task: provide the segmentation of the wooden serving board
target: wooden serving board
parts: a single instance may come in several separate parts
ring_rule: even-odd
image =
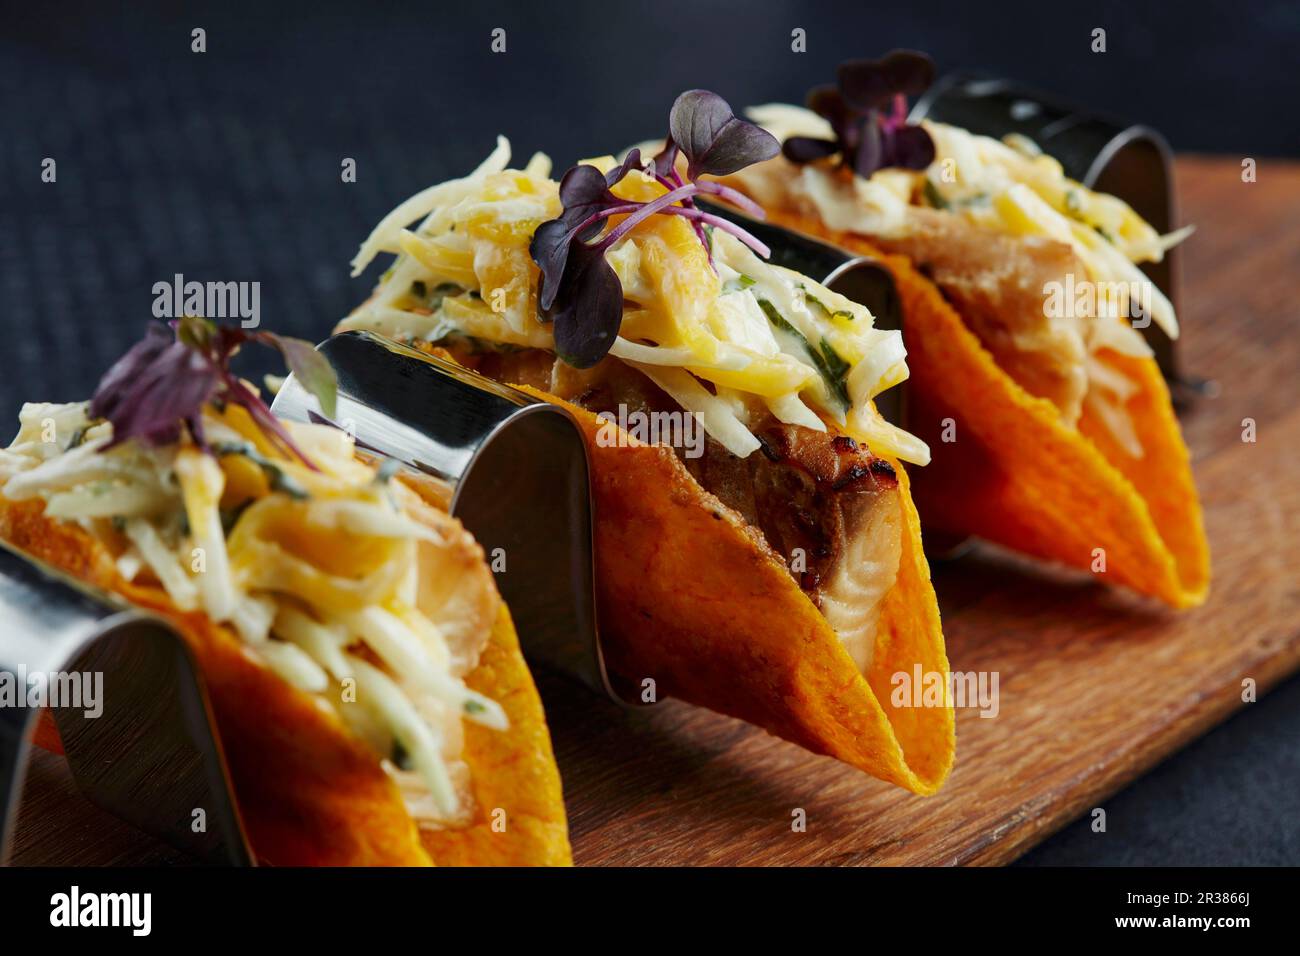
[[[1242,183],[1237,159],[1182,158],[1176,173],[1183,220],[1198,225],[1183,254],[1184,366],[1219,383],[1219,396],[1201,402],[1182,418],[1206,512],[1215,573],[1207,605],[1190,613],[1167,612],[1101,586],[1092,575],[1055,571],[986,546],[934,570],[952,670],[998,672],[1001,710],[993,720],[959,710],[957,764],[946,787],[936,797],[918,798],[731,719],[672,700],[647,713],[626,713],[553,676],[538,674],[564,782],[577,864],[996,864],[1012,860],[1243,705],[1243,679],[1253,678],[1261,694],[1300,665],[1300,315],[1294,278],[1300,274],[1300,164],[1260,161],[1256,183]],[[176,855],[88,806],[71,792],[64,768],[47,755],[32,774],[18,833],[18,862],[156,862]],[[1241,440],[1246,417],[1256,422],[1257,442]],[[806,812],[806,832],[793,832],[792,813]]]

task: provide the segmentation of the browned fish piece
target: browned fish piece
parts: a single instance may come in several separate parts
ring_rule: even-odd
[[[902,515],[897,476],[892,465],[828,424],[826,432],[780,422],[769,415],[751,426],[762,450],[741,460],[706,435],[700,457],[690,457],[684,448],[675,449],[686,467],[702,487],[745,518],[782,557],[794,578],[824,614],[861,670],[870,666],[881,600],[896,579],[902,544]],[[542,350],[480,354],[455,354],[457,360],[496,380],[537,387],[596,412],[680,412],[679,406],[643,374],[610,357],[588,370],[575,370]]]
[[[1009,236],[939,210],[913,208],[909,210],[909,234],[901,238],[872,237],[872,242],[887,252],[905,255],[940,288],[1002,370],[1030,393],[1053,401],[1066,423],[1077,423],[1087,385],[1084,362],[1086,355],[1082,316],[1047,316],[1045,284],[1063,283],[1070,273],[1080,282],[1088,276],[1084,265],[1068,245],[1045,237]]]

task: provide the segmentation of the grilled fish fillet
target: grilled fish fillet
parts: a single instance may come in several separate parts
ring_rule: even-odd
[[[902,515],[897,476],[892,465],[829,426],[826,432],[783,423],[769,416],[752,426],[762,450],[742,460],[705,435],[701,456],[692,458],[681,448],[675,449],[686,467],[702,487],[744,517],[782,557],[796,581],[832,625],[861,672],[866,673],[872,661],[881,602],[896,580],[902,548]],[[576,370],[542,349],[505,353],[466,354],[455,349],[450,354],[457,361],[499,381],[534,386],[595,412],[680,412],[674,401],[643,375],[611,357],[588,370]]]
[[[1069,245],[1047,238],[1006,235],[938,210],[914,208],[908,210],[909,233],[901,238],[871,237],[883,251],[905,255],[938,286],[1005,373],[1032,394],[1052,401],[1066,423],[1073,425],[1078,421],[1087,387],[1083,315],[1048,316],[1044,307],[1044,286],[1072,274],[1082,279],[1088,272]]]

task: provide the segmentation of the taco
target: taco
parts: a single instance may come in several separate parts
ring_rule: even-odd
[[[183,319],[176,335],[158,324],[107,373],[91,402],[23,405],[17,438],[0,453],[0,537],[9,545],[172,623],[189,644],[205,680],[242,819],[256,859],[273,865],[569,864],[570,854],[559,779],[540,702],[481,549],[459,522],[420,496],[392,467],[358,457],[348,434],[327,426],[278,422],[250,386],[229,372],[229,357],[246,337],[281,347],[300,378],[330,403],[333,373],[308,343]]]
[[[598,604],[607,662],[646,698],[667,694],[734,716],[919,794],[934,793],[952,766],[954,733],[942,632],[903,461],[927,461],[926,445],[881,418],[871,399],[908,375],[901,336],[873,328],[870,311],[803,276],[766,263],[761,242],[696,205],[695,196],[738,198],[711,178],[777,149],[770,137],[736,118],[716,95],[692,90],[672,110],[684,153],[697,158],[686,179],[658,175],[637,153],[620,164],[608,157],[575,166],[557,184],[543,155],[511,170],[506,140],[472,175],[432,187],[401,204],[376,227],[353,262],[356,275],[382,251],[396,256],[370,297],[338,330],[369,329],[416,345],[571,409],[588,438],[594,495]],[[937,692],[920,707],[907,685],[918,674]]]
[[[764,205],[773,222],[882,261],[891,269],[905,310],[904,331],[911,370],[908,425],[934,449],[934,462],[915,482],[916,497],[926,528],[981,537],[1039,557],[1084,569],[1180,608],[1201,604],[1209,591],[1209,558],[1200,504],[1167,387],[1139,329],[1152,323],[1174,338],[1179,329],[1173,305],[1139,269],[1140,262],[1157,262],[1191,230],[1161,236],[1119,198],[1090,190],[1065,176],[1060,164],[1021,135],[999,141],[938,122],[907,123],[905,96],[919,94],[933,79],[933,64],[921,54],[896,52],[879,61],[852,61],[840,67],[837,86],[814,89],[807,109],[779,104],[753,108],[748,115],[783,142],[782,155],[737,171],[724,181]]]

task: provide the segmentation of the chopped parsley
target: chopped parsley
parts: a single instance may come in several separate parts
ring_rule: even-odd
[[[394,740],[392,747],[391,759],[394,765],[400,769],[406,771],[412,770],[414,767],[409,752],[400,740]]]
[[[228,455],[241,455],[260,467],[266,476],[271,490],[283,493],[296,500],[306,500],[309,496],[307,490],[278,464],[265,457],[250,442],[225,442],[212,445],[212,450],[219,458]]]
[[[855,318],[852,313],[846,310],[832,310],[819,299],[810,292],[802,284],[798,287],[802,290],[805,300],[816,306],[825,314],[832,319],[839,318],[851,321]]]
[[[759,303],[774,328],[798,340],[825,383],[832,399],[839,403],[842,411],[847,411],[851,404],[847,390],[847,376],[850,369],[849,365],[823,336],[815,349],[800,331],[781,315],[773,304],[765,299],[758,299]]]

